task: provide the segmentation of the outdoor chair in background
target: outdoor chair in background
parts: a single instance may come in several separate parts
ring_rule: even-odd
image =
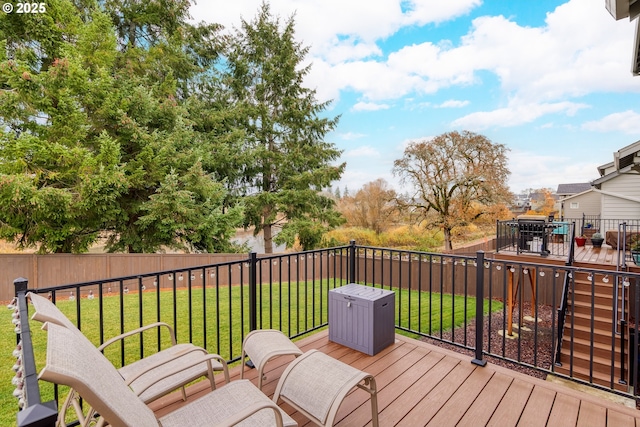
[[[242,363],[241,374],[241,378],[244,378],[245,365],[244,361],[246,356],[249,356],[251,362],[257,370],[258,374],[258,388],[262,390],[262,383],[265,378],[263,371],[268,361],[276,357],[290,355],[297,357],[302,355],[302,351],[281,331],[272,329],[261,329],[252,331],[246,335],[243,341],[241,361]]]

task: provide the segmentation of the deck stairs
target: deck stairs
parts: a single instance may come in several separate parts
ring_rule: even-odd
[[[564,327],[560,361],[561,365],[555,365],[555,372],[571,376],[599,385],[623,391],[629,390],[627,384],[619,380],[628,378],[628,350],[625,349],[624,373],[621,372],[621,336],[617,333],[612,340],[614,316],[613,312],[615,293],[615,281],[611,275],[595,274],[592,280],[588,272],[576,272],[568,297],[568,308]],[[599,265],[600,270],[604,267]],[[584,265],[590,267],[594,265]]]

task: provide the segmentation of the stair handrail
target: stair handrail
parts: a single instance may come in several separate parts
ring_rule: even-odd
[[[617,249],[617,255],[616,270],[617,272],[626,271],[626,238],[627,226],[626,222],[618,223]],[[625,313],[625,305],[623,303],[620,318],[618,316],[618,291],[620,288],[622,292],[621,296],[624,303],[625,296],[625,287],[620,285],[620,276],[616,275],[614,298],[614,323],[617,333],[621,333],[618,329],[618,323],[620,322],[621,326],[626,322]]]
[[[620,375],[619,384],[627,384],[626,377],[625,363],[626,357],[625,351],[626,345],[626,334],[627,320],[625,315],[627,310],[626,299],[626,288],[624,279],[621,281],[620,275],[616,275],[614,294],[614,329],[616,333],[620,334]],[[627,271],[626,260],[626,250],[627,222],[618,223],[617,250],[616,272]],[[619,305],[619,299],[621,302],[622,306],[620,310],[620,318],[618,318]],[[619,288],[621,292],[620,298],[618,296]]]
[[[557,311],[558,322],[557,331],[557,338],[555,359],[555,363],[557,366],[561,366],[561,349],[563,337],[566,314],[568,307],[568,295],[571,276],[568,270],[565,270],[563,282],[563,290],[562,290],[560,306]],[[572,223],[571,237],[569,243],[569,253],[568,258],[564,265],[569,266],[573,265],[574,259],[575,222]]]

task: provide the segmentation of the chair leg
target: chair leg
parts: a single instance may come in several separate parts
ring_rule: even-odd
[[[258,389],[260,390],[262,389],[262,385],[263,377],[262,367],[258,369]]]
[[[372,413],[372,423],[373,427],[379,427],[378,418],[377,392],[376,381],[375,383],[375,378],[371,377],[367,380],[371,395],[370,397]]]
[[[243,379],[244,378],[245,364],[246,353],[243,348],[242,352],[240,362],[241,360],[241,379]]]
[[[214,374],[210,359],[207,362],[208,371],[207,376],[209,377],[211,388],[212,391],[216,389]]]
[[[370,400],[372,415],[372,427],[379,427],[378,416],[377,392],[377,388],[374,376],[369,376],[364,379],[364,384],[358,384],[357,387],[368,392],[370,395]]]

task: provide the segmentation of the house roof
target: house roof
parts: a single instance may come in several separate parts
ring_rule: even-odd
[[[564,201],[578,197],[588,193],[595,192],[600,192],[591,187],[590,185],[589,189],[586,190],[575,194],[569,195],[561,199],[562,200]]]
[[[597,167],[601,177],[591,182],[592,185],[600,189],[599,185],[633,169],[636,170],[640,169],[640,140],[639,140],[613,153],[614,161]],[[612,172],[605,175],[605,171],[615,165],[615,170]]]
[[[580,193],[568,196],[561,200],[565,201],[576,198],[591,193],[593,193],[605,195],[634,202],[640,203],[640,199],[634,197],[621,194],[617,193],[607,192],[609,191],[603,191],[592,187],[588,190]]]
[[[591,184],[587,182],[588,183],[577,183],[559,184],[557,189],[556,194],[561,195],[571,195],[583,192],[591,188]]]
[[[614,153],[614,160],[616,164],[616,169],[621,169],[631,164],[639,162],[634,158],[640,151],[640,140],[639,140],[621,149]]]
[[[609,169],[615,166],[615,164],[613,161],[599,166],[597,167],[598,171],[601,177],[605,175],[607,169]]]

